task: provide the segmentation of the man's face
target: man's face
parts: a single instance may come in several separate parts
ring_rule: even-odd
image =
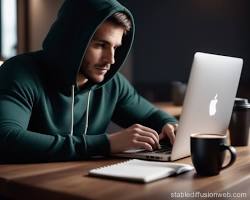
[[[124,29],[122,27],[114,25],[109,22],[104,22],[98,29],[95,34],[90,43],[87,49],[80,69],[80,73],[84,76],[84,78],[92,81],[93,82],[98,83],[103,81],[106,73],[110,70],[111,65],[115,63],[114,55],[115,57],[115,51],[117,47],[121,46],[123,33],[124,33]]]

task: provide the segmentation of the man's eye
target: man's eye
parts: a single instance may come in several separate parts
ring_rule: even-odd
[[[94,46],[101,48],[105,48],[106,45],[103,43],[98,43]]]

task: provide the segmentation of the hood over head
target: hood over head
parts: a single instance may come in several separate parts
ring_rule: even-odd
[[[133,17],[129,10],[115,0],[65,0],[58,13],[57,18],[51,27],[43,43],[43,53],[45,57],[45,61],[48,68],[46,69],[53,80],[53,84],[62,89],[64,89],[76,84],[76,78],[79,70],[86,50],[91,39],[98,28],[107,18],[117,12],[123,12],[130,18],[132,27],[130,31],[123,37],[122,46],[116,50],[115,57],[116,62],[112,66],[105,76],[105,79],[100,83],[96,84],[88,82],[88,87],[99,87],[109,81],[119,69],[125,60],[128,54],[132,44],[134,36],[134,24]]]

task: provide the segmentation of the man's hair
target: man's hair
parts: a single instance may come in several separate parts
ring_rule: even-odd
[[[125,34],[130,31],[132,24],[131,26],[131,21],[127,15],[121,12],[116,12],[118,13],[115,13],[106,20],[108,21],[115,24],[115,25],[122,26],[124,28],[124,32]]]

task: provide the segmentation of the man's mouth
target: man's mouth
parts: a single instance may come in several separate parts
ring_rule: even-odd
[[[99,70],[109,70],[109,68],[95,67]]]
[[[111,68],[108,66],[97,66],[96,69],[102,71],[107,71]]]

